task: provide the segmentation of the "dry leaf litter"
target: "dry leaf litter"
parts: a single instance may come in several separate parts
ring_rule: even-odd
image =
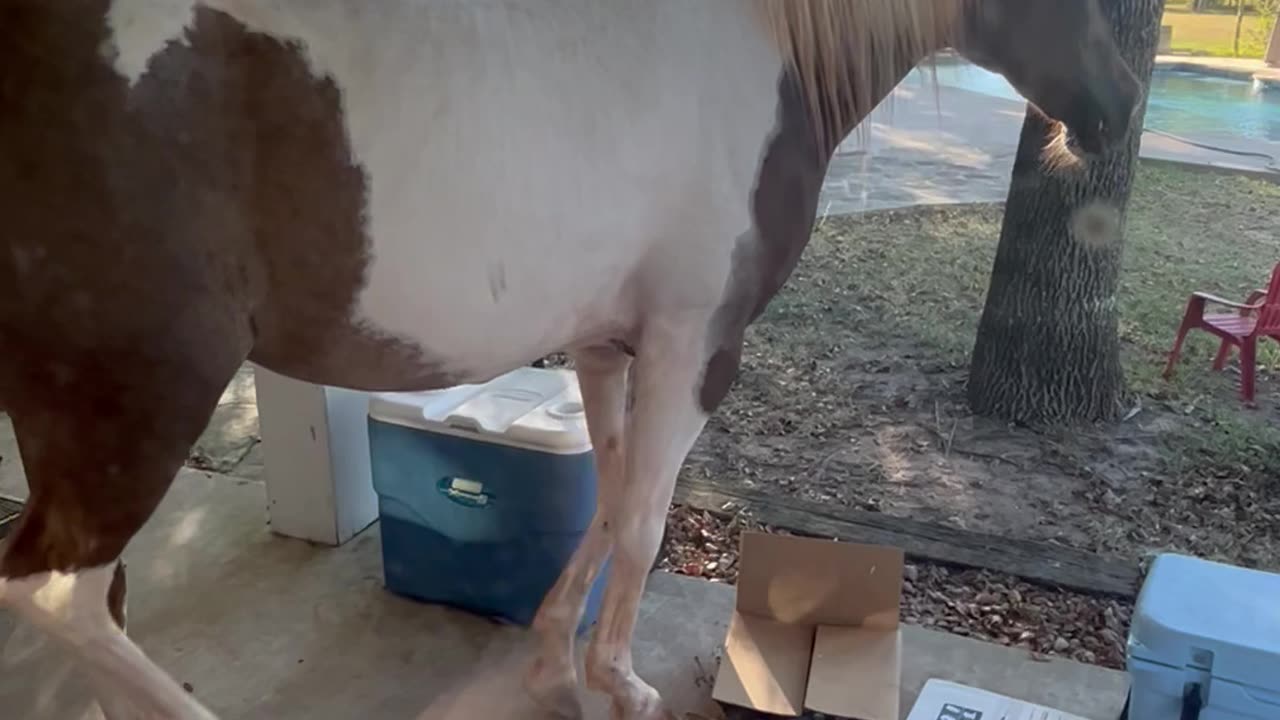
[[[906,566],[901,614],[904,622],[1027,650],[1032,659],[1059,657],[1119,670],[1124,668],[1125,640],[1133,607],[1128,600],[1093,596],[1031,584],[1017,578],[988,571],[958,569],[923,563],[910,563]],[[789,533],[757,523],[745,511],[714,513],[677,505],[669,512],[664,550],[656,567],[668,572],[729,584],[737,581],[739,536],[744,530]]]

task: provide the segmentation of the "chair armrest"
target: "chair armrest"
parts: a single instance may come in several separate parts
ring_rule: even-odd
[[[1267,291],[1259,289],[1251,292],[1245,302],[1249,305],[1254,306],[1260,306],[1267,295]]]
[[[1240,310],[1257,310],[1262,307],[1261,303],[1239,303],[1227,300],[1211,294],[1202,292],[1194,292],[1191,297]],[[1254,298],[1251,294],[1250,299]]]

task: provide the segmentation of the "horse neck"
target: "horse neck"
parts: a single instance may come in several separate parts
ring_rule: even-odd
[[[821,145],[830,152],[860,125],[922,61],[943,48],[953,44],[962,27],[961,17],[964,0],[894,0],[893,4],[852,3],[835,0],[772,0],[785,4],[764,6],[774,14],[768,19],[785,54],[791,58],[791,69],[804,95]]]
[[[829,156],[846,139],[856,131],[862,134],[869,132],[869,128],[863,123],[873,110],[888,98],[894,90],[928,55],[911,58],[901,56],[892,58],[890,67],[874,72],[873,79],[868,87],[859,89],[857,102],[850,104],[846,101],[843,108],[835,106],[842,100],[831,98],[824,94],[818,101],[816,111],[820,116],[814,118],[821,145]]]

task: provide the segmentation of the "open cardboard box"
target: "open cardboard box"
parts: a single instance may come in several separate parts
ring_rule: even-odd
[[[899,693],[902,647],[899,614],[905,554],[897,548],[747,532],[742,536],[737,598],[713,692],[714,700],[770,714],[795,717],[807,710],[861,720],[899,720]]]

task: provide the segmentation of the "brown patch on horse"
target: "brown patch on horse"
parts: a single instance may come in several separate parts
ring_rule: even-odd
[[[298,48],[249,34],[243,41],[265,56],[288,49],[296,53],[291,61],[264,61],[258,69],[245,68],[243,75],[253,81],[239,91],[245,102],[244,130],[253,140],[242,150],[252,193],[242,201],[252,209],[250,234],[261,267],[259,293],[252,313],[256,338],[250,359],[277,372],[306,381],[375,390],[431,389],[455,384],[455,380],[419,348],[362,325],[352,317],[371,260],[365,224],[366,177],[349,150],[339,91],[331,82],[312,78]]]
[[[827,164],[837,147],[923,58],[942,44],[953,31],[967,0],[908,0],[890,3],[848,2],[844,0],[755,0],[757,11],[782,55],[783,65],[779,83],[776,131],[766,146],[751,201],[754,228],[740,238],[733,251],[731,274],[722,304],[713,317],[710,330],[711,353],[697,394],[703,411],[711,414],[726,397],[739,371],[745,328],[756,320],[791,275],[810,239]]]
[[[779,82],[776,130],[765,149],[750,204],[755,227],[739,239],[733,251],[732,270],[723,301],[711,322],[711,352],[697,396],[702,410],[711,414],[726,397],[739,371],[745,328],[759,317],[793,272],[810,240],[827,166],[838,144],[878,105],[921,60],[920,56],[942,37],[955,17],[946,13],[936,15],[910,3],[876,16],[878,25],[856,33],[846,27],[809,30],[822,41],[800,42],[796,34],[807,21],[798,19],[817,13],[831,21],[849,22],[854,12],[871,6],[862,2],[843,8],[821,0],[803,0],[794,6],[777,4],[782,0],[761,0],[774,15],[775,29],[793,53],[784,65]],[[834,93],[819,82],[833,68],[843,68],[836,75],[860,86]],[[887,58],[874,58],[873,38],[882,43],[897,43]],[[907,23],[898,42],[887,38],[895,26]],[[795,63],[809,67],[809,75],[802,73]],[[856,69],[855,65],[872,65],[875,69]]]
[[[776,132],[766,148],[752,199],[754,229],[740,238],[734,250],[732,272],[724,301],[712,319],[713,351],[704,373],[698,399],[705,413],[713,412],[728,393],[738,373],[745,328],[756,320],[793,271],[807,245],[816,215],[818,201],[830,154],[818,151],[818,140],[799,83],[793,74],[784,72],[779,82],[779,97]]]
[[[131,87],[101,54],[113,41],[105,19],[107,0],[72,3],[14,0],[0,9],[0,211],[5,243],[0,254],[0,403],[12,417],[32,493],[0,563],[0,575],[13,577],[49,570],[70,570],[112,563],[159,503],[237,368],[250,356],[270,368],[308,380],[371,386],[440,384],[440,374],[412,347],[351,324],[350,317],[369,258],[364,229],[365,181],[349,150],[337,87],[312,75],[298,46],[251,31],[225,13],[198,9],[183,41],[172,41],[152,58],[144,75]]]

